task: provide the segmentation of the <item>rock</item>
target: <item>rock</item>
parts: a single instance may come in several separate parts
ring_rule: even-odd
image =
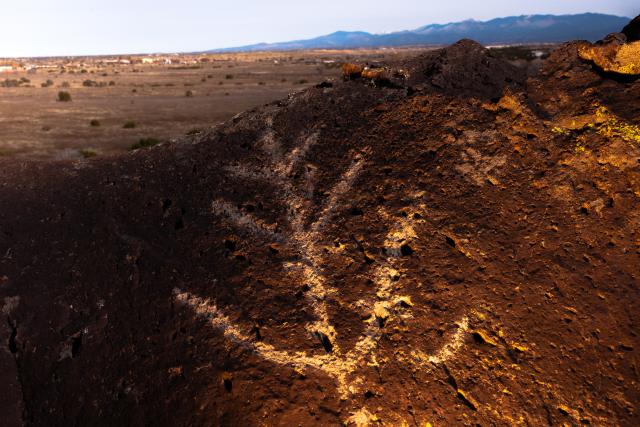
[[[626,37],[628,42],[640,41],[640,15],[636,16],[628,25],[623,28],[622,32]]]
[[[448,95],[464,97],[472,97],[484,100],[499,99],[503,94],[505,87],[511,87],[515,89],[521,86],[526,78],[524,71],[499,58],[494,57],[490,51],[475,41],[464,39],[446,48],[428,52],[408,62],[409,86],[425,85],[433,91],[440,92]]]
[[[620,34],[612,34],[600,43],[583,45],[578,48],[578,53],[580,58],[593,63],[597,68],[606,73],[611,73],[635,77],[640,76],[640,41],[635,41],[628,43],[624,43],[624,37]]]
[[[360,78],[364,68],[362,65],[349,63],[345,63],[342,67],[343,77],[346,80],[354,80]]]

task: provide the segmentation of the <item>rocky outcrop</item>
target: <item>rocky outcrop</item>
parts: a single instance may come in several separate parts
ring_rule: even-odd
[[[622,32],[626,37],[628,42],[640,41],[640,15],[631,21],[628,25],[623,28]]]
[[[240,115],[228,122],[185,140],[113,158],[49,163],[0,159],[0,306],[5,319],[0,355],[3,419],[32,426],[59,425],[241,425],[636,425],[640,406],[637,365],[640,343],[638,318],[640,263],[640,82],[611,78],[578,57],[578,43],[567,44],[553,54],[540,74],[527,78],[474,42],[465,41],[388,68],[406,70],[393,86],[376,85],[363,78],[320,85]]]
[[[640,43],[639,39],[640,23],[640,17],[636,17],[633,21],[624,28],[621,33],[615,33],[608,36],[602,41],[595,44],[586,44],[579,47],[579,54],[582,59],[592,62],[598,69],[606,73],[611,73],[618,74],[623,76],[636,77],[640,76]]]
[[[408,82],[411,86],[454,96],[459,96],[464,98],[473,97],[485,100],[499,98],[506,87],[517,88],[522,85],[526,77],[524,71],[506,62],[492,56],[490,52],[477,42],[470,40],[462,40],[448,48],[429,52],[407,63],[407,69],[410,76]]]

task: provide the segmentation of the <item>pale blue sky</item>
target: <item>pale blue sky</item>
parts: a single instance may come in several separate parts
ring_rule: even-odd
[[[640,13],[640,3],[636,0],[516,0],[506,1],[484,0],[394,0],[388,1],[364,0],[325,0],[318,2],[294,0],[81,0],[6,0],[0,9],[0,57],[162,52],[193,51],[250,44],[258,42],[271,42],[314,37],[340,30],[360,30],[377,33],[416,28],[431,23],[444,23],[472,18],[482,20],[511,15],[546,13],[560,14],[590,12],[608,13],[621,16],[634,16]]]

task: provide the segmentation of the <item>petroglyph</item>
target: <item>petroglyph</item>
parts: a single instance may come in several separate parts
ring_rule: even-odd
[[[420,237],[414,227],[425,222],[422,214],[398,218],[381,209],[377,213],[383,221],[391,224],[383,242],[384,257],[378,260],[370,275],[376,292],[357,302],[358,308],[369,312],[361,335],[351,349],[341,349],[338,344],[338,333],[331,321],[327,305],[328,296],[339,293],[337,289],[328,282],[327,275],[321,266],[326,255],[321,249],[325,239],[324,230],[365,168],[366,160],[362,155],[353,155],[351,163],[326,194],[325,202],[314,216],[310,211],[311,201],[305,196],[314,190],[315,165],[305,165],[305,169],[314,172],[303,174],[304,183],[296,186],[289,177],[303,161],[310,148],[317,143],[319,135],[315,133],[303,137],[301,146],[285,156],[273,148],[282,146],[273,137],[273,132],[269,131],[262,141],[263,150],[271,159],[270,163],[256,167],[239,164],[226,167],[229,173],[244,179],[270,182],[276,188],[287,208],[289,223],[278,231],[255,216],[245,213],[228,202],[217,200],[212,203],[212,213],[229,221],[241,232],[278,242],[297,254],[299,260],[283,264],[284,271],[308,286],[306,301],[313,311],[315,320],[306,326],[311,339],[320,340],[326,353],[314,356],[295,349],[279,349],[270,344],[253,340],[248,332],[250,327],[236,324],[210,300],[178,289],[173,290],[176,301],[191,308],[197,316],[207,320],[210,327],[223,333],[226,339],[238,346],[248,349],[267,361],[301,371],[317,369],[334,380],[339,394],[346,399],[358,392],[365,383],[364,376],[358,373],[365,366],[377,366],[376,358],[385,323],[397,316],[408,316],[399,312],[399,306],[412,307],[411,298],[395,291],[401,284],[402,256],[412,242]],[[463,346],[470,322],[464,316],[458,323],[458,327],[435,354],[426,354],[416,348],[409,363],[424,366],[440,364],[453,357]],[[423,211],[424,207],[419,205],[415,212]]]

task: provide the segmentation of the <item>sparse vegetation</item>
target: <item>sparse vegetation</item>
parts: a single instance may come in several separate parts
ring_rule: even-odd
[[[19,79],[5,79],[4,81],[0,82],[0,87],[10,88],[27,86],[30,82],[30,80],[24,77],[23,77],[18,80]]]
[[[160,143],[161,141],[157,139],[152,137],[147,137],[149,138],[142,138],[136,143],[130,146],[130,151],[133,151],[144,148],[148,148],[156,145]]]
[[[99,82],[92,80],[86,80],[84,81],[83,82],[83,86],[86,87],[106,87],[108,83],[104,82]]]
[[[94,151],[90,149],[81,149],[83,150],[79,150],[80,155],[85,159],[93,158],[93,157],[97,156],[97,153]]]
[[[72,98],[70,93],[65,91],[60,91],[58,94],[58,98],[57,98],[59,102],[68,102],[72,101]]]
[[[41,82],[41,87],[45,88],[50,87],[54,85],[54,82],[51,80],[49,79],[42,83]]]
[[[137,127],[137,123],[135,121],[131,120],[128,120],[123,124],[123,128],[126,129],[133,129]]]
[[[199,65],[181,65],[183,66],[179,66],[171,67],[172,70],[190,70],[199,69],[203,68]]]

